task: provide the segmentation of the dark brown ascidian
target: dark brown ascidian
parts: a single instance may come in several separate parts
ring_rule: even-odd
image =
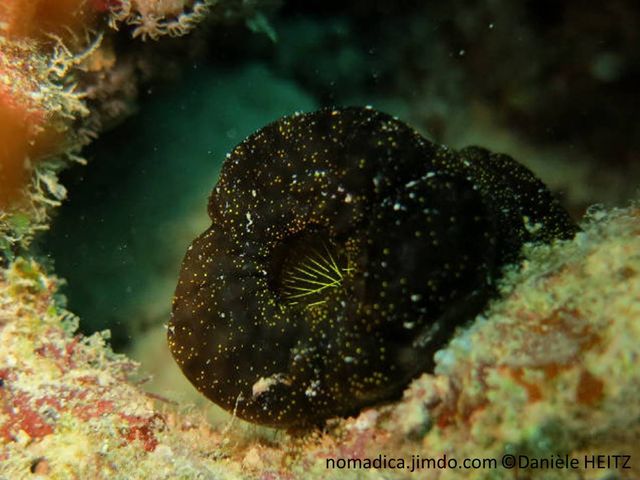
[[[472,147],[457,151],[431,143],[399,120],[369,108],[341,108],[284,117],[252,134],[228,155],[207,207],[213,224],[188,247],[177,286],[168,333],[169,347],[185,375],[205,396],[243,419],[276,427],[305,427],[320,424],[329,417],[351,415],[370,405],[398,398],[411,379],[433,367],[433,354],[445,345],[457,326],[481,312],[490,297],[503,266],[518,259],[522,243],[571,237],[576,227],[541,182],[531,172],[507,156]]]

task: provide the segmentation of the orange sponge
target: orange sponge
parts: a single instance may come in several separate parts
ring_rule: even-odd
[[[26,174],[24,164],[29,144],[29,134],[24,115],[7,105],[5,92],[0,91],[0,207],[6,205],[17,193],[25,180]]]
[[[93,0],[1,0],[0,5],[0,22],[5,23],[4,35],[10,38],[30,38],[45,39],[47,35],[55,35],[63,38],[73,34],[81,33],[83,27],[91,23],[95,19],[96,11]]]
[[[0,84],[0,208],[5,207],[18,198],[30,175],[30,163],[55,150],[62,140],[61,134],[46,124],[44,112],[30,111],[26,105],[16,104],[14,95]]]
[[[0,209],[19,197],[19,193],[29,179],[32,162],[58,151],[64,140],[56,113],[47,109],[43,94],[46,90],[40,64],[36,52],[27,48],[21,48],[0,42]]]

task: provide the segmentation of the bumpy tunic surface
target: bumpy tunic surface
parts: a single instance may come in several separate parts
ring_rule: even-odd
[[[322,423],[327,417],[352,415],[365,406],[398,398],[411,379],[433,367],[433,353],[444,345],[456,327],[478,314],[488,302],[504,264],[517,260],[523,243],[571,237],[576,227],[542,184],[531,172],[507,156],[476,148],[455,151],[433,144],[400,121],[370,108],[343,108],[285,117],[251,135],[228,155],[208,204],[212,224],[188,249],[177,286],[168,333],[169,347],[185,375],[205,396],[246,420],[279,427],[303,427]]]

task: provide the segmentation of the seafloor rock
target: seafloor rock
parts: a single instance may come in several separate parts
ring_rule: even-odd
[[[527,247],[524,265],[507,273],[502,289],[503,296],[469,326],[460,329],[447,348],[436,354],[436,375],[423,375],[408,388],[402,402],[364,411],[358,418],[332,421],[326,431],[294,436],[245,429],[241,421],[231,419],[223,429],[208,428],[202,417],[184,413],[170,401],[154,398],[135,382],[133,363],[111,352],[101,334],[85,338],[74,335],[77,319],[60,307],[56,296],[57,280],[46,276],[35,262],[20,259],[0,273],[0,479],[33,478],[32,471],[44,478],[383,478],[410,478],[467,479],[564,479],[572,475],[587,479],[637,478],[640,432],[640,323],[640,209],[635,205],[625,210],[595,211],[574,241]],[[367,459],[403,459],[410,466],[413,455],[437,459],[496,459],[497,468],[440,468],[410,472],[408,468],[380,470],[365,468]],[[499,464],[507,453],[532,459],[577,458],[577,469],[506,469]],[[326,468],[332,459],[360,458],[362,469]],[[627,468],[623,467],[625,455],[632,456]]]
[[[204,478],[223,478],[222,465],[212,460],[208,461],[197,445],[209,445],[213,450],[220,441],[209,435],[205,426],[197,418],[175,417],[164,402],[156,402],[135,385],[130,376],[137,366],[125,357],[112,353],[101,334],[85,337],[74,335],[78,321],[73,315],[56,305],[55,294],[58,283],[56,279],[47,277],[35,262],[19,259],[2,272],[0,279],[0,479],[28,478],[34,472],[46,472],[45,478],[193,478],[199,474]],[[207,435],[207,441],[197,440],[200,435]]]

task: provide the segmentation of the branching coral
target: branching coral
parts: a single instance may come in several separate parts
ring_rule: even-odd
[[[209,13],[212,6],[216,4],[216,0],[197,0],[193,1],[183,0],[166,0],[158,2],[139,0],[122,0],[112,11],[110,22],[113,27],[117,28],[118,23],[123,21],[134,26],[133,37],[139,37],[143,40],[150,39],[155,40],[164,35],[175,37],[181,36],[191,32],[198,24],[204,20]]]
[[[261,29],[273,37],[272,32],[262,13],[263,9],[270,9],[280,4],[279,0],[178,0],[119,0],[112,2],[111,13],[109,20],[110,25],[116,29],[123,23],[134,26],[132,37],[139,37],[143,40],[151,39],[156,40],[162,36],[180,37],[189,33],[198,25],[208,18],[219,20],[245,19],[252,30]]]

